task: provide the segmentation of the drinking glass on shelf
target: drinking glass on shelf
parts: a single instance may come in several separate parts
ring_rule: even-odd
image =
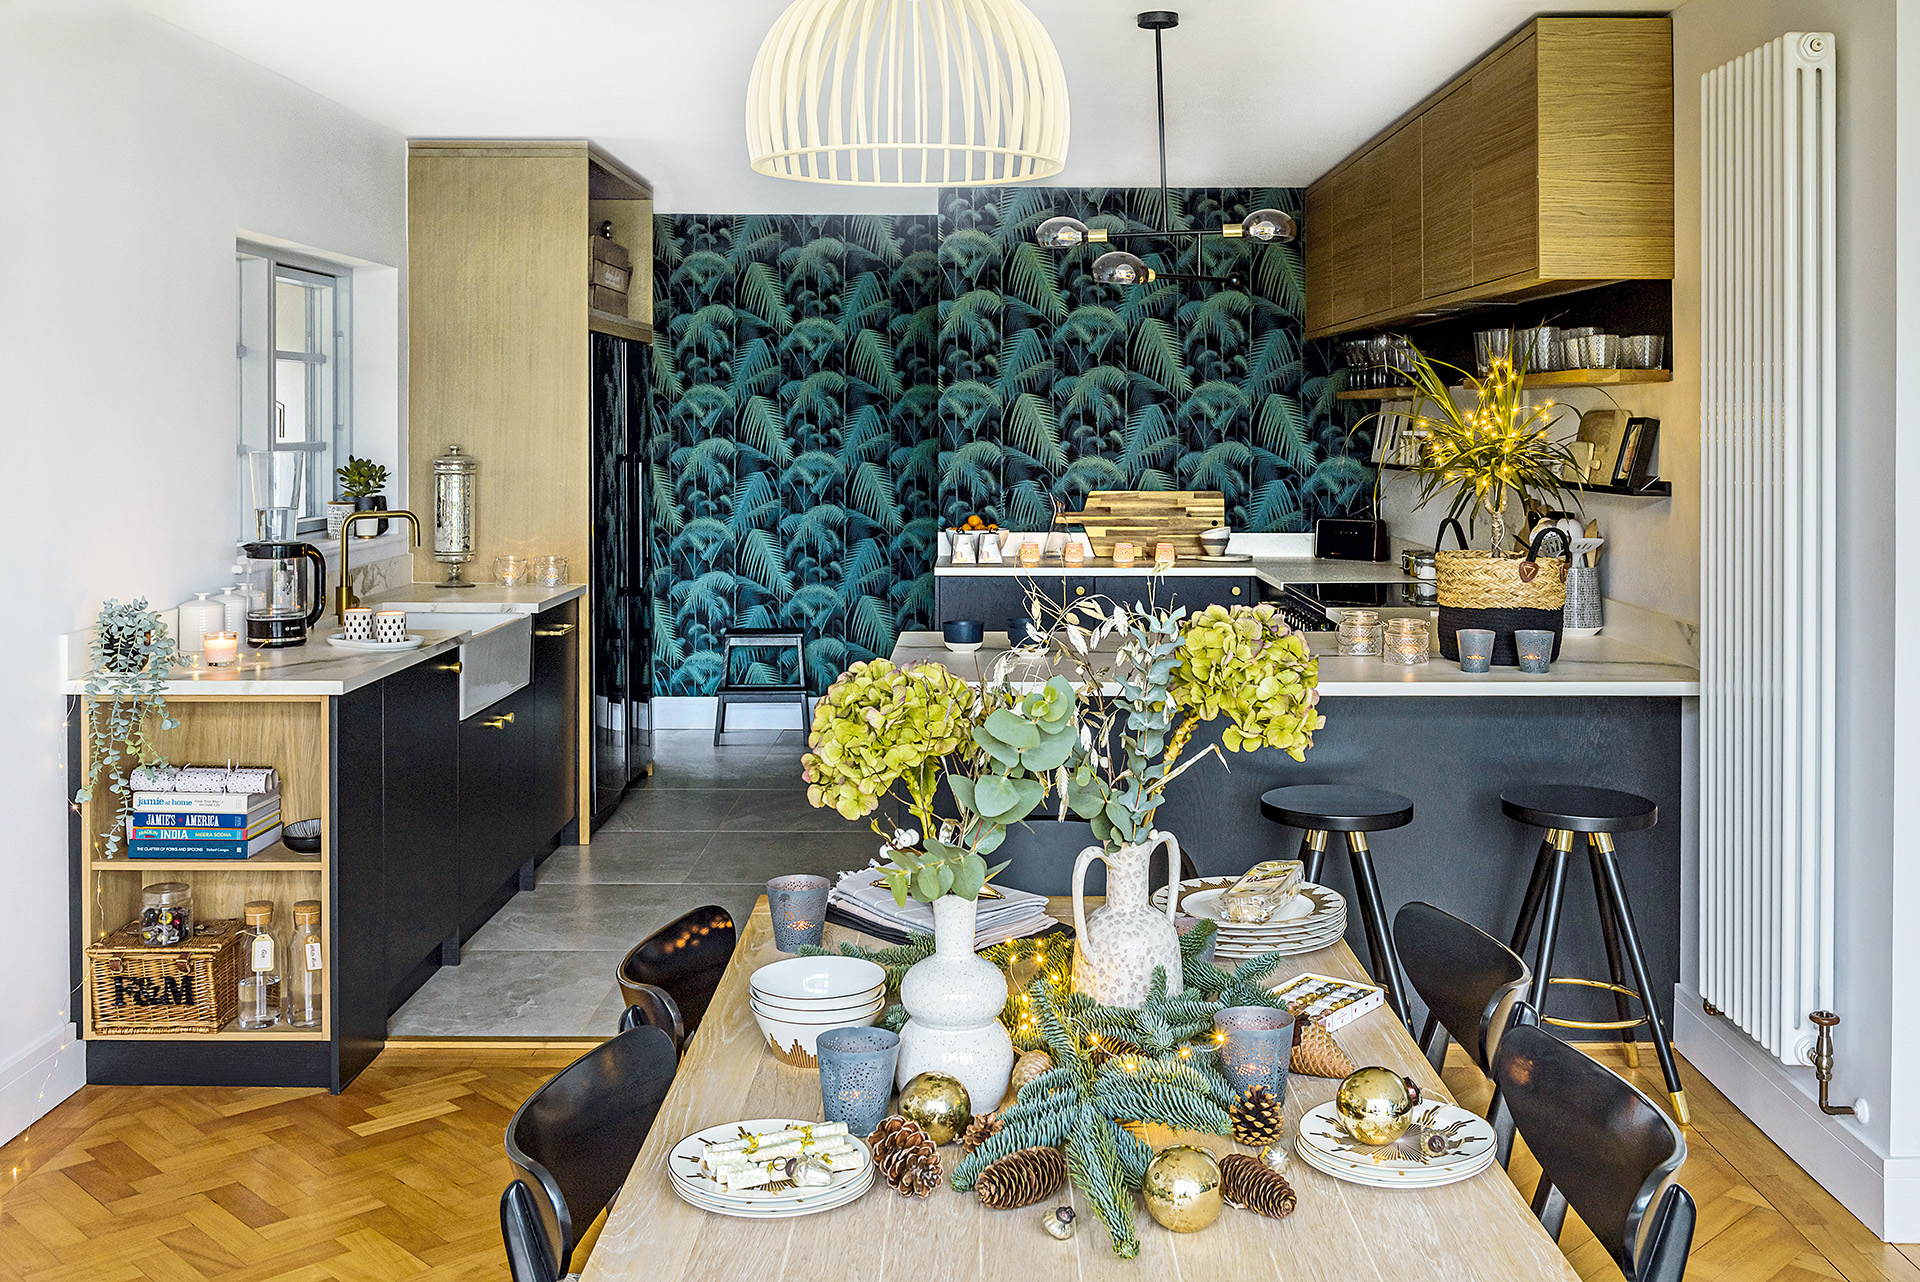
[[[1585,336],[1580,340],[1582,353],[1581,367],[1588,369],[1616,369],[1620,363],[1620,338],[1616,335],[1596,334]]]
[[[1631,369],[1663,369],[1665,340],[1663,335],[1635,335],[1621,338],[1620,367]]]
[[[513,555],[506,555],[493,558],[493,570],[496,581],[505,586],[519,586],[527,583],[532,573],[531,564],[527,557]]]
[[[1490,373],[1495,361],[1510,361],[1513,350],[1514,331],[1508,327],[1474,332],[1473,337],[1477,373],[1483,377]]]
[[[532,570],[534,582],[541,586],[550,587],[565,586],[568,582],[568,558],[557,556],[541,556],[533,559]]]

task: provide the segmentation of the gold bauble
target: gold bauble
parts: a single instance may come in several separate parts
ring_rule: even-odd
[[[902,1115],[918,1124],[937,1146],[950,1143],[964,1133],[973,1117],[968,1092],[959,1080],[947,1074],[928,1071],[914,1076],[900,1089],[898,1107]]]
[[[1215,1156],[1206,1149],[1182,1145],[1163,1149],[1150,1160],[1141,1189],[1148,1211],[1157,1222],[1175,1232],[1193,1232],[1206,1227],[1218,1217],[1223,1204],[1220,1166]]]
[[[1394,1142],[1407,1130],[1420,1097],[1418,1088],[1393,1070],[1385,1067],[1373,1066],[1357,1070],[1342,1081],[1335,1098],[1336,1113],[1341,1126],[1356,1140],[1365,1145],[1382,1146]]]

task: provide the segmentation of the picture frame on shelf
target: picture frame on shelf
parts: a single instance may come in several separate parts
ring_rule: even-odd
[[[1636,417],[1628,420],[1611,478],[1611,484],[1635,491],[1644,489],[1654,476],[1653,461],[1656,456],[1659,427],[1659,419],[1647,417]]]

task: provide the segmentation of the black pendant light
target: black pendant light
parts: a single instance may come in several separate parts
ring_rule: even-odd
[[[1116,233],[1090,228],[1083,222],[1069,216],[1056,216],[1039,223],[1034,238],[1042,248],[1066,250],[1092,243],[1104,243],[1153,237],[1192,237],[1197,241],[1210,234],[1229,239],[1248,238],[1264,243],[1291,242],[1298,234],[1297,222],[1283,210],[1267,208],[1254,211],[1239,223],[1228,223],[1213,231],[1175,229],[1165,226],[1156,231]],[[1221,284],[1238,289],[1244,285],[1242,278],[1156,272],[1135,254],[1117,248],[1099,256],[1093,264],[1093,275],[1101,283],[1124,287],[1160,279]],[[1168,196],[1166,126],[1162,33],[1179,25],[1179,14],[1172,11],[1150,11],[1137,14],[1137,26],[1154,33],[1162,222],[1170,219],[1171,206]]]

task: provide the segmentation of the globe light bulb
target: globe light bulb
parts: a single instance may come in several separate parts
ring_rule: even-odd
[[[1088,228],[1083,222],[1068,216],[1057,216],[1044,221],[1036,228],[1035,238],[1040,247],[1052,249],[1070,249],[1087,242]]]
[[[1101,256],[1093,263],[1093,274],[1098,282],[1109,285],[1129,286],[1153,279],[1153,274],[1141,258],[1128,252],[1115,250]]]
[[[1289,242],[1296,238],[1298,230],[1296,221],[1284,211],[1269,208],[1257,210],[1248,215],[1242,224],[1245,236],[1263,242]]]

